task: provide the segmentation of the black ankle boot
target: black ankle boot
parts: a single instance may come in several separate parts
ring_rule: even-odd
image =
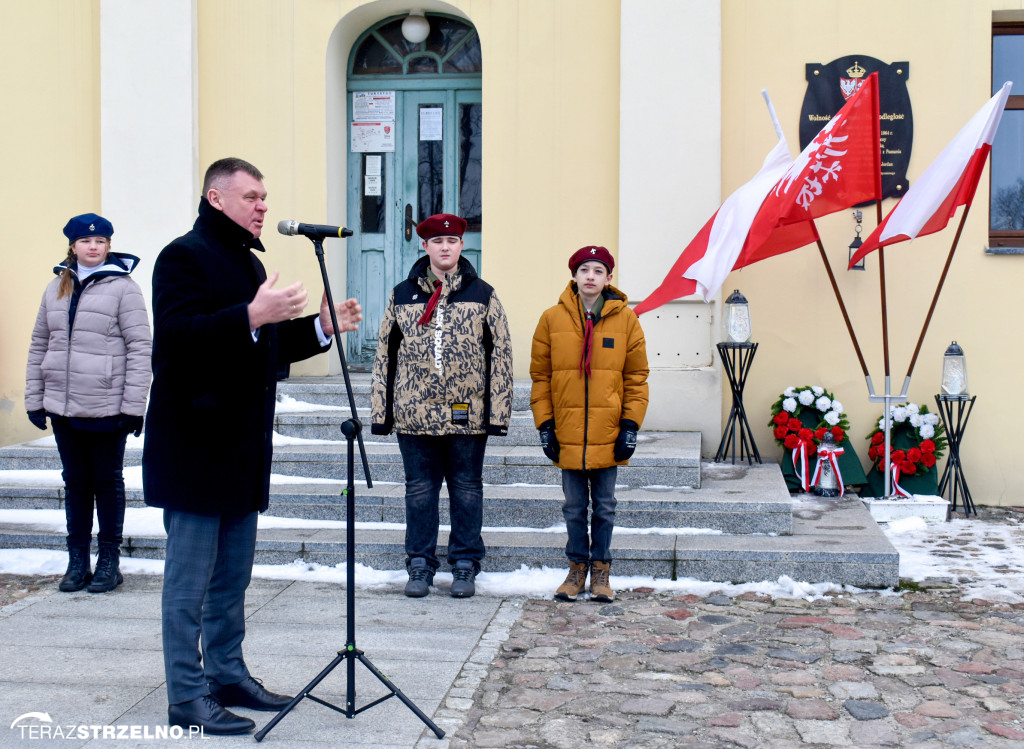
[[[67,569],[57,588],[63,592],[72,592],[80,590],[88,584],[92,578],[90,566],[91,562],[89,552],[89,545],[69,547],[69,560]]]
[[[88,591],[94,593],[111,591],[123,582],[123,577],[119,569],[119,558],[120,544],[112,542],[100,542],[99,551],[94,577],[88,587]]]

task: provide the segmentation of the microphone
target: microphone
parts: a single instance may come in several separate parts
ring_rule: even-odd
[[[278,228],[279,233],[290,236],[297,235],[301,235],[313,238],[343,238],[352,236],[353,232],[349,228],[328,225],[306,224],[291,220],[284,220],[279,222]]]

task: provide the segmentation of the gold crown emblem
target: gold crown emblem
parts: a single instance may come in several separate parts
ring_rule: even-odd
[[[866,69],[859,66],[859,62],[855,61],[854,66],[850,67],[846,71],[849,76],[853,78],[861,78],[867,73]]]

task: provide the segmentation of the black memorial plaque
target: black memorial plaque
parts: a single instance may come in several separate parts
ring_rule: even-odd
[[[909,186],[906,177],[912,147],[913,131],[912,109],[906,83],[909,76],[909,62],[886,63],[865,55],[847,55],[826,64],[810,63],[806,65],[807,86],[800,117],[799,135],[801,149],[805,148],[859,87],[865,78],[873,72],[878,72],[880,123],[882,192],[884,197],[903,197]]]

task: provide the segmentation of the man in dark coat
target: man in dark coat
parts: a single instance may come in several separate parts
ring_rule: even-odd
[[[266,207],[262,173],[242,159],[222,159],[208,167],[195,228],[163,248],[153,272],[154,343],[152,364],[154,372],[143,457],[143,479],[146,504],[164,509],[164,524],[168,534],[162,605],[164,653],[170,725],[199,726],[208,734],[246,733],[254,722],[225,710],[231,705],[278,712],[292,699],[266,691],[248,672],[242,654],[245,591],[249,583],[255,551],[257,514],[268,508],[272,452],[272,431],[278,367],[328,350],[334,332],[325,295],[319,314],[300,317],[308,297],[301,283],[275,290],[278,273],[267,274],[253,250],[264,251],[260,239]],[[356,299],[336,305],[341,332],[355,329],[361,317]]]

